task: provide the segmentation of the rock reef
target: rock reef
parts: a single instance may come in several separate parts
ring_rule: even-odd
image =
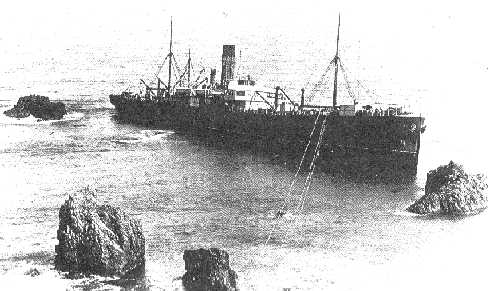
[[[450,161],[449,165],[444,165],[428,172],[424,195],[414,203],[408,207],[408,211],[419,214],[433,214],[460,215],[473,214],[479,212],[487,207],[487,197],[485,191],[488,187],[482,174],[472,175],[466,173],[462,166]]]
[[[36,118],[47,120],[58,119],[62,119],[66,113],[66,109],[64,103],[60,102],[51,102],[48,97],[36,95],[32,95],[19,98],[17,104],[13,108],[8,110],[3,113],[9,117],[20,118],[24,118],[32,115]]]
[[[69,197],[60,208],[59,215],[59,228],[57,232],[59,243],[56,248],[55,266],[57,270],[69,272],[69,276],[94,274],[104,276],[115,276],[122,277],[133,276],[144,271],[145,260],[145,241],[140,222],[129,217],[118,208],[107,205],[97,205],[95,194],[87,188],[74,195]]]
[[[214,248],[209,249],[187,250],[184,253],[183,258],[185,262],[185,267],[186,273],[182,276],[182,281],[185,288],[190,291],[232,291],[237,290],[236,284],[237,274],[229,267],[229,255],[225,251]]]

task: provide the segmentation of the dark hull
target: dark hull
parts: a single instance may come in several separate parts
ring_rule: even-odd
[[[121,95],[113,95],[109,98],[116,109],[118,119],[125,122],[146,126],[174,129],[201,137],[208,142],[237,148],[248,149],[268,155],[276,160],[286,162],[294,167],[298,164],[302,155],[317,117],[313,115],[285,113],[281,114],[271,114],[229,111],[223,104],[210,104],[192,107],[176,102],[155,102],[122,97]],[[394,116],[343,116],[327,115],[327,125],[317,166],[322,172],[356,178],[390,179],[405,180],[414,178],[417,172],[418,156],[420,145],[420,131],[423,121],[422,117]],[[303,169],[307,169],[313,154],[306,155]],[[311,149],[316,145],[319,129],[312,137]],[[322,119],[326,117],[321,116],[318,123],[318,130]]]

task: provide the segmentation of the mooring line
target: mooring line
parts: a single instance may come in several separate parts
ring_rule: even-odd
[[[297,209],[297,214],[299,214],[303,209],[305,201],[306,196],[311,184],[312,184],[312,179],[316,165],[316,161],[320,154],[322,140],[323,142],[324,133],[326,130],[327,125],[326,120],[327,120],[326,116],[323,122],[322,127],[320,133],[313,158],[310,167],[310,171],[306,180],[302,194],[301,201],[298,208]]]
[[[297,178],[300,171],[306,155],[312,140],[313,135],[316,129],[319,118],[321,114],[321,111],[319,111],[314,123],[314,125],[311,132],[310,133],[308,142],[305,148],[303,153],[298,167],[296,171],[293,179],[291,184],[290,185],[286,197],[285,195],[285,200],[280,208],[279,212],[283,213],[283,212],[285,208],[288,203],[290,197],[294,186],[298,178]]]
[[[300,201],[295,214],[299,214],[303,209],[305,201],[306,196],[312,182],[312,177],[314,173],[316,166],[316,161],[320,154],[321,145],[323,140],[324,134],[326,130],[327,126],[327,115],[325,115],[321,127],[317,142],[309,169],[310,170],[306,179],[303,190],[301,194]],[[291,194],[292,189],[297,177],[306,154],[312,139],[312,136],[316,128],[317,120],[318,122],[320,114],[319,112],[316,120],[314,125],[313,130],[310,135],[310,138],[303,155],[297,171],[295,175],[289,190],[289,194]],[[273,225],[273,226],[265,242],[264,246],[267,246],[272,236],[275,232],[277,227],[277,223]],[[280,211],[283,211],[286,205],[286,201],[285,201]],[[281,217],[276,217],[278,218],[278,222]]]

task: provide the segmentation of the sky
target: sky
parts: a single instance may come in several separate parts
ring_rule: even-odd
[[[271,28],[274,34],[290,37],[305,37],[320,25],[331,26],[331,39],[334,39],[338,12],[342,14],[342,36],[348,37],[347,42],[363,41],[360,52],[363,58],[380,58],[380,63],[391,64],[396,79],[406,75],[413,79],[415,74],[430,86],[435,88],[440,79],[455,80],[461,84],[478,81],[478,86],[485,86],[480,81],[498,72],[498,60],[497,53],[499,49],[495,28],[500,26],[497,19],[495,5],[489,2],[475,1],[464,2],[458,1],[267,1],[71,1],[20,1],[2,4],[0,11],[0,40],[28,45],[57,37],[59,42],[79,40],[100,42],[117,37],[117,31],[128,31],[134,35],[147,30],[162,31],[164,37],[168,34],[168,21],[170,16],[174,16],[176,25],[190,26],[194,39],[212,38],[220,30],[233,30],[232,36],[239,31],[246,31],[259,27]],[[125,41],[155,41],[150,39],[134,39]]]

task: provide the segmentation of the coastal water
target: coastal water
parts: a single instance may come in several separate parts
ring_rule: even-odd
[[[183,251],[190,248],[217,247],[228,250],[232,268],[238,273],[240,290],[418,290],[423,289],[492,290],[497,241],[494,152],[495,132],[489,111],[495,104],[483,81],[492,78],[481,59],[466,60],[465,65],[479,77],[466,84],[451,67],[448,72],[450,76],[438,82],[431,77],[442,74],[440,65],[435,65],[433,72],[415,82],[413,78],[426,66],[434,64],[423,56],[404,64],[397,63],[410,57],[399,50],[408,44],[389,34],[383,35],[397,54],[385,53],[373,38],[361,42],[370,31],[362,31],[354,21],[347,21],[346,60],[370,87],[418,105],[426,119],[427,129],[423,136],[417,180],[405,184],[356,182],[316,173],[302,212],[276,221],[274,213],[288,197],[290,206],[296,206],[300,200],[299,191],[287,192],[294,174],[289,168],[275,164],[265,157],[239,151],[211,147],[196,139],[168,130],[151,129],[117,123],[107,95],[125,90],[138,79],[152,77],[165,54],[169,24],[153,30],[155,15],[144,14],[146,8],[137,8],[137,18],[145,22],[136,26],[85,24],[86,30],[72,30],[79,25],[72,22],[63,39],[55,30],[48,31],[31,27],[17,35],[7,32],[1,35],[0,112],[10,108],[20,96],[36,93],[65,102],[70,113],[61,121],[38,121],[33,118],[17,120],[0,115],[0,290],[107,290],[120,288],[99,277],[75,280],[66,279],[53,269],[59,208],[68,195],[88,186],[96,190],[100,202],[117,206],[142,222],[146,240],[146,277],[131,288],[157,290],[181,290],[179,277],[184,273]],[[243,50],[240,71],[252,74],[261,84],[271,87],[279,84],[291,92],[298,92],[319,77],[333,55],[335,27],[325,20],[313,22],[313,15],[298,24],[285,19],[278,25],[266,25],[265,18],[259,18],[260,24],[246,25],[249,15],[216,10],[198,19],[204,28],[185,20],[176,20],[175,46],[180,61],[186,58],[181,52],[190,46],[206,67],[218,67],[222,43],[234,43]],[[490,208],[481,214],[465,218],[421,217],[406,213],[405,208],[422,194],[427,171],[452,159],[464,163],[468,169],[485,173],[490,179]],[[438,31],[431,35],[437,41],[441,30],[447,32],[454,26],[436,14],[429,23],[437,25]],[[472,109],[466,105],[470,92],[485,111]],[[216,31],[231,22],[238,23],[223,36],[215,37]],[[383,69],[371,56],[395,60]],[[411,76],[401,76],[407,64],[415,65]],[[42,273],[34,278],[24,273],[35,267]],[[307,23],[315,29],[308,30],[299,24]],[[444,66],[450,57],[442,54]],[[73,9],[63,10],[72,17]]]

